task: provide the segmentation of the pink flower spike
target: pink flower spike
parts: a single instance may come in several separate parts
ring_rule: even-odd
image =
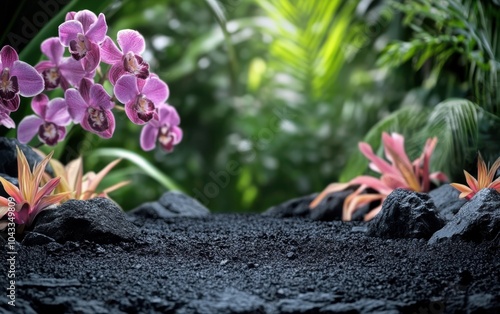
[[[61,98],[56,98],[49,101],[48,97],[44,94],[40,94],[33,99],[32,104],[32,109],[38,115],[31,115],[24,118],[19,124],[18,137],[19,141],[24,144],[27,143],[37,134],[40,141],[50,146],[52,146],[63,140],[66,134],[66,127],[71,121],[67,108],[66,101]]]
[[[118,100],[125,104],[125,111],[129,119],[135,124],[142,125],[150,121],[159,118],[156,109],[159,105],[165,102],[169,94],[168,86],[155,75],[144,80],[140,79],[133,75],[123,75],[116,83],[114,90],[115,95]]]
[[[183,134],[182,130],[178,126],[181,121],[175,108],[166,104],[164,104],[159,107],[159,120],[152,120],[143,127],[140,140],[141,148],[146,151],[149,151],[154,149],[156,145],[156,141],[158,141],[163,150],[167,152],[171,152],[175,146],[182,140]]]
[[[12,47],[7,45],[2,48],[0,52],[0,107],[3,107],[4,111],[16,111],[19,107],[20,102],[19,95],[26,97],[31,97],[36,95],[43,91],[43,79],[39,73],[31,66],[24,62],[18,60],[18,56],[16,51]]]
[[[115,104],[111,100],[111,98],[100,84],[93,84],[89,79],[85,78],[81,82],[79,91],[73,88],[68,89],[65,93],[65,98],[67,102],[69,114],[75,123],[80,123],[85,130],[92,132],[103,138],[111,138],[114,132],[115,126],[115,119],[111,111]]]

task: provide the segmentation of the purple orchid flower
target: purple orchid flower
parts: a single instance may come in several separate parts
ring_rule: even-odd
[[[95,133],[104,138],[111,138],[115,129],[115,119],[111,111],[114,106],[114,104],[102,85],[98,84],[93,84],[91,80],[87,78],[81,80],[79,90],[70,87],[65,93],[65,98],[67,102],[69,113],[75,123],[80,123],[85,130]]]
[[[69,85],[77,86],[86,73],[81,64],[81,63],[71,58],[63,58],[64,48],[57,37],[52,37],[41,43],[41,51],[50,59],[46,61],[42,61],[35,65],[35,69],[42,75],[45,83],[45,90],[52,90],[60,86],[65,90],[71,86]]]
[[[15,128],[15,123],[10,117],[10,112],[5,109],[1,106],[0,107],[0,125],[3,125],[8,128]]]
[[[122,76],[127,73],[132,74],[141,79],[146,79],[149,75],[149,65],[140,55],[145,51],[145,41],[143,36],[137,31],[127,29],[119,31],[117,35],[117,41],[121,51],[115,44],[111,38],[107,36],[101,46],[101,56],[103,62],[112,65],[108,76],[111,84],[115,85],[116,81]]]
[[[55,98],[49,101],[49,97],[44,94],[41,94],[33,98],[31,105],[33,110],[37,114],[25,117],[19,124],[18,139],[21,143],[26,144],[38,133],[40,141],[50,146],[52,146],[63,140],[66,134],[66,126],[71,123],[71,118],[67,110],[67,106],[66,101],[62,98]]]
[[[69,48],[71,54],[75,60],[82,60],[85,71],[90,72],[96,69],[100,61],[100,49],[99,45],[104,41],[107,30],[107,26],[104,15],[101,12],[98,17],[92,12],[88,10],[82,10],[74,14],[74,19],[69,19],[72,15],[70,14],[66,16],[66,21],[59,26],[59,39],[62,45]]]
[[[0,107],[3,107],[4,111],[14,112],[19,108],[20,100],[19,95],[26,97],[32,97],[42,92],[44,87],[44,82],[42,76],[30,65],[22,61],[20,61],[17,53],[11,46],[5,45],[0,52]]]
[[[135,124],[142,125],[153,119],[158,119],[156,108],[159,105],[165,102],[169,94],[168,86],[153,73],[150,77],[144,80],[140,79],[133,75],[125,75],[118,79],[115,85],[114,90],[115,97],[121,102],[125,104],[125,111],[129,119]]]
[[[182,140],[183,134],[182,130],[178,126],[180,122],[179,116],[175,108],[167,104],[163,104],[158,108],[159,114],[159,120],[152,120],[144,126],[141,132],[140,142],[141,148],[145,151],[149,151],[154,149],[156,145],[157,139],[162,149],[170,153],[176,145]]]

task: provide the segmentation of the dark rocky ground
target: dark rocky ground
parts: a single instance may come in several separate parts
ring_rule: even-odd
[[[167,192],[158,201],[146,203],[126,214],[110,200],[97,198],[89,201],[69,201],[58,207],[40,213],[31,227],[15,241],[7,243],[5,234],[0,233],[0,268],[0,313],[296,313],[500,313],[500,192],[484,189],[468,201],[458,198],[458,192],[449,185],[444,185],[427,194],[396,190],[388,196],[380,213],[370,222],[341,222],[342,204],[349,191],[328,195],[313,212],[308,207],[315,195],[297,198],[271,208],[262,215],[210,214],[208,210],[189,196]],[[0,175],[17,184],[14,150],[18,142],[0,137]],[[15,256],[15,290],[10,290],[7,274],[12,268],[7,260]],[[41,159],[26,146],[22,147],[32,165]],[[367,206],[353,215],[359,220],[371,208]],[[15,291],[15,307],[8,304],[9,291]]]
[[[220,214],[201,217],[178,217],[154,219],[131,215],[129,219],[138,227],[137,242],[121,242],[117,244],[99,244],[85,240],[61,243],[50,241],[46,244],[32,246],[18,245],[16,277],[16,308],[9,306],[4,292],[0,298],[0,313],[270,313],[500,313],[500,259],[498,242],[477,243],[460,241],[447,241],[431,245],[422,239],[383,239],[369,236],[355,228],[363,223],[322,222],[298,218],[276,218],[259,215],[238,215]],[[2,275],[6,273],[6,255],[3,249],[0,254]],[[1,287],[7,286],[3,275]]]

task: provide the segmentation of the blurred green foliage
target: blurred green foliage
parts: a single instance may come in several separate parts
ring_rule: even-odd
[[[216,0],[194,1],[170,0],[118,1],[107,0],[96,2],[73,1],[73,8],[85,7],[106,14],[109,27],[108,35],[115,39],[118,30],[128,28],[139,30],[147,40],[146,58],[154,71],[170,86],[169,104],[178,109],[185,138],[172,154],[166,155],[159,150],[147,153],[141,151],[139,145],[140,128],[130,123],[123,112],[116,112],[117,126],[113,139],[104,140],[75,128],[69,139],[57,148],[57,154],[62,161],[73,159],[77,153],[84,154],[86,170],[100,169],[116,155],[100,148],[121,148],[138,154],[125,160],[105,179],[113,182],[131,178],[134,183],[111,195],[125,209],[130,209],[143,202],[157,199],[168,187],[180,189],[198,198],[214,211],[260,211],[285,200],[321,190],[330,182],[349,179],[366,171],[367,163],[357,151],[357,143],[364,139],[379,148],[381,131],[396,131],[406,135],[410,158],[417,155],[427,137],[436,135],[440,139],[433,163],[460,182],[462,169],[470,167],[479,148],[491,160],[500,154],[498,141],[500,106],[498,90],[500,4],[496,1],[454,0],[446,1],[428,0],[406,1],[374,0],[345,1],[335,0]],[[30,60],[38,60],[40,52],[29,46],[21,53]],[[54,22],[42,30],[43,34],[58,35]],[[153,178],[147,174],[153,164],[164,176]]]

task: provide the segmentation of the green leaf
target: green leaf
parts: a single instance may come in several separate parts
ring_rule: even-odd
[[[177,191],[183,191],[171,178],[164,174],[157,168],[147,160],[143,157],[136,153],[122,149],[118,148],[101,148],[93,152],[90,156],[95,157],[109,157],[122,158],[128,160],[134,164],[146,174],[154,179],[168,190]]]

